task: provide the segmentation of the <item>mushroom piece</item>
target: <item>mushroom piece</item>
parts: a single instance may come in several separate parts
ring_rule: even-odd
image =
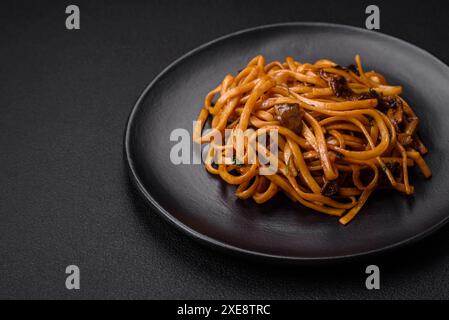
[[[302,124],[302,120],[304,115],[304,111],[300,108],[298,104],[280,104],[274,106],[275,110],[276,118],[280,123],[283,126],[291,130],[297,134],[301,134]]]
[[[324,196],[329,197],[331,197],[336,196],[339,190],[339,186],[337,182],[335,181],[325,181],[325,182],[321,190],[321,194]]]

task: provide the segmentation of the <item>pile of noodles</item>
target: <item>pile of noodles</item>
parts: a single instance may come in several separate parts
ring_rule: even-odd
[[[362,67],[360,57],[356,56],[354,65],[343,67],[329,60],[320,60],[312,64],[299,62],[288,56],[284,62],[274,61],[267,64],[263,56],[256,56],[235,76],[228,74],[219,85],[207,94],[194,131],[194,142],[209,145],[205,167],[209,173],[219,176],[227,183],[238,186],[234,195],[242,199],[252,198],[257,203],[265,203],[281,190],[293,201],[320,212],[340,217],[339,222],[347,225],[356,215],[376,188],[391,188],[408,195],[413,194],[414,189],[409,180],[409,168],[416,165],[427,179],[432,173],[421,156],[428,152],[418,134],[418,118],[407,102],[401,97],[402,87],[389,85],[380,73],[373,71],[365,72]],[[276,157],[277,171],[267,175],[260,175],[261,162],[248,162],[248,144],[259,136],[271,132],[278,133],[278,149],[275,154],[263,149],[267,158]],[[215,163],[216,155],[236,148],[235,136],[225,137],[225,129],[251,133],[245,136],[243,157],[224,163]],[[290,109],[298,126],[292,129],[279,112],[283,108]],[[204,125],[209,119],[212,130],[203,133]],[[223,138],[217,140],[217,131]]]

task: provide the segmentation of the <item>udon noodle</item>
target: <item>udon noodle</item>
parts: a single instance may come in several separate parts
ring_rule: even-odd
[[[194,132],[194,142],[208,145],[205,168],[210,173],[237,187],[235,194],[240,199],[252,199],[259,204],[266,202],[282,191],[293,201],[319,212],[338,217],[341,224],[347,224],[357,215],[375,189],[382,188],[391,188],[408,195],[413,194],[414,188],[409,179],[409,169],[416,165],[427,179],[431,176],[431,171],[422,157],[428,150],[419,137],[418,128],[419,120],[409,104],[401,97],[402,87],[389,85],[383,75],[375,71],[364,71],[360,58],[357,54],[354,65],[343,67],[330,60],[319,60],[312,64],[299,62],[288,56],[284,62],[276,61],[266,63],[264,56],[256,56],[235,76],[227,74],[221,83],[206,95]],[[262,134],[277,134],[276,152],[267,149],[274,146],[273,142],[268,142],[267,147],[257,147],[257,152],[276,162],[276,171],[261,175],[263,166],[259,160],[250,161],[250,144]],[[243,132],[242,152],[230,161],[218,162],[216,157],[230,151],[238,154],[237,132]],[[211,130],[205,131],[204,125],[210,119]],[[225,137],[225,130],[232,134]]]

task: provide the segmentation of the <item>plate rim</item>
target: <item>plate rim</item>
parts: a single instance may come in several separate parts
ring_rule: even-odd
[[[443,227],[449,220],[449,215],[439,222],[420,232],[410,237],[385,246],[367,251],[357,252],[352,254],[315,257],[307,257],[271,254],[242,248],[213,238],[197,231],[177,219],[151,196],[150,192],[145,188],[136,171],[130,150],[130,132],[138,109],[148,93],[159,80],[161,78],[173,68],[189,57],[221,41],[243,34],[268,29],[284,27],[323,27],[338,28],[370,34],[375,33],[378,37],[387,39],[409,47],[410,48],[421,53],[438,64],[449,72],[449,67],[441,60],[429,52],[411,43],[396,37],[386,34],[357,27],[351,25],[323,22],[282,22],[280,23],[268,24],[244,29],[224,35],[198,46],[184,54],[169,64],[146,86],[133,106],[126,122],[124,138],[124,150],[126,163],[128,174],[133,184],[137,189],[142,197],[167,221],[188,236],[203,243],[228,252],[240,254],[255,258],[261,258],[266,260],[303,263],[331,262],[346,261],[369,256],[393,250],[416,242],[428,236]]]

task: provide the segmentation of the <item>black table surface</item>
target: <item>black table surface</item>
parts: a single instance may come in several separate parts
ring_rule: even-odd
[[[123,156],[123,135],[127,117],[138,96],[150,81],[169,63],[196,46],[231,32],[264,24],[293,21],[322,21],[365,27],[365,7],[372,1],[258,1],[254,0],[126,1],[2,1],[0,7],[0,298],[53,298],[76,299],[82,298],[217,299],[338,299],[449,298],[449,227],[412,246],[390,253],[344,264],[313,266],[290,266],[262,263],[228,255],[203,246],[176,230],[145,205],[130,185]],[[376,1],[381,11],[381,32],[395,36],[424,48],[448,64],[449,22],[444,2]],[[81,9],[81,30],[65,29],[65,7],[73,2]],[[381,289],[369,291],[365,287],[365,266],[377,264],[381,271]],[[81,270],[81,290],[67,290],[65,286],[65,267],[74,264]]]

